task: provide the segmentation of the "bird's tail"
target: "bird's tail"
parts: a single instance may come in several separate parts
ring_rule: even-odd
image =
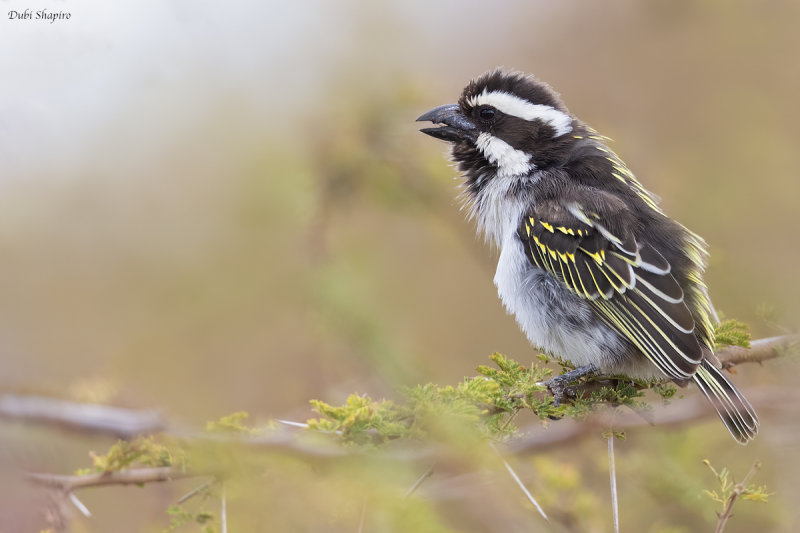
[[[724,424],[733,437],[741,444],[746,444],[755,437],[758,431],[759,420],[754,410],[748,401],[725,376],[722,372],[711,363],[704,360],[693,377],[696,384],[713,406]]]

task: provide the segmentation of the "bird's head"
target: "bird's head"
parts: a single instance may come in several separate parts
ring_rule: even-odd
[[[494,169],[494,175],[505,177],[526,175],[536,168],[545,168],[559,159],[571,137],[575,122],[558,96],[547,84],[520,73],[495,70],[485,74],[467,84],[457,103],[436,107],[421,116],[416,120],[434,122],[438,127],[422,128],[422,133],[453,143],[453,157],[463,172],[481,173]]]

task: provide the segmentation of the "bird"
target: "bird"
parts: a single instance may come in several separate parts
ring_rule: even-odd
[[[705,240],[665,214],[656,196],[647,190],[608,145],[609,140],[570,113],[560,97],[547,83],[525,73],[497,68],[469,81],[456,103],[439,106],[421,115],[417,120],[434,124],[419,131],[450,144],[451,158],[460,173],[463,205],[480,232],[499,252],[494,281],[501,301],[535,348],[572,363],[575,369],[547,381],[556,406],[564,400],[567,385],[589,375],[623,375],[633,378],[670,380],[681,386],[693,382],[713,406],[733,438],[745,445],[758,433],[759,420],[751,404],[724,375],[714,354],[715,328],[719,321],[703,278],[708,256]]]

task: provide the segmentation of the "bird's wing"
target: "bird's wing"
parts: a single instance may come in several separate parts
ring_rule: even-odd
[[[695,333],[695,321],[684,300],[683,290],[671,272],[671,266],[660,252],[647,243],[646,235],[641,235],[635,218],[622,201],[610,194],[596,191],[571,198],[540,202],[525,215],[518,229],[518,234],[524,244],[529,259],[533,265],[547,271],[566,285],[570,291],[587,301],[598,316],[632,343],[658,368],[671,378],[681,380],[691,378],[702,360],[702,351]]]

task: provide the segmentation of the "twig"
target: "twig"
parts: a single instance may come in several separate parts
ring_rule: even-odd
[[[750,349],[736,346],[730,346],[715,354],[722,364],[724,369],[728,369],[736,365],[746,363],[758,363],[783,356],[787,352],[800,345],[800,334],[789,334],[780,336],[759,339],[752,341]]]
[[[161,468],[143,468],[109,472],[81,476],[73,475],[61,475],[37,473],[30,473],[26,476],[32,482],[47,488],[51,496],[53,503],[47,514],[47,520],[56,532],[63,533],[68,532],[70,528],[69,512],[65,505],[68,500],[85,516],[90,517],[92,512],[79,500],[74,491],[82,488],[112,485],[126,485],[168,481],[174,479],[189,477],[193,475],[166,467]]]
[[[722,533],[729,519],[733,516],[732,513],[733,507],[739,496],[746,492],[749,480],[761,466],[760,462],[756,461],[740,483],[735,484],[733,491],[726,504],[722,512],[718,516],[718,521],[715,529],[715,533]]]
[[[608,447],[609,469],[611,496],[613,521],[615,533],[619,533],[619,516],[615,463],[614,443],[615,437],[612,431],[608,437]]]
[[[61,475],[37,473],[29,473],[27,477],[30,481],[43,486],[68,492],[83,488],[111,485],[130,485],[157,482],[163,482],[181,478],[194,477],[202,474],[195,474],[184,472],[168,467],[159,467],[157,468],[141,468],[100,473],[80,476],[76,475]]]

